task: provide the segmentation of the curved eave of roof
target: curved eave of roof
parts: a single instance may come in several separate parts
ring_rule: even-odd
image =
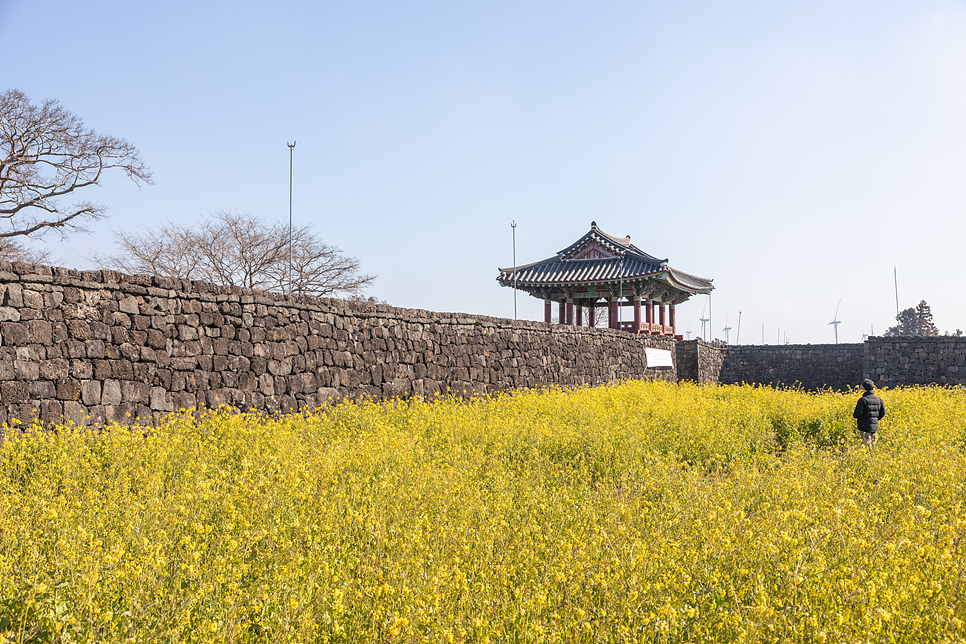
[[[711,280],[699,277],[674,269],[670,267],[666,267],[664,279],[677,288],[695,294],[709,294],[714,288]]]

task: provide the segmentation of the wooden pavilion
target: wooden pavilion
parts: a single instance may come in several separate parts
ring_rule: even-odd
[[[631,237],[617,238],[602,232],[593,221],[590,231],[552,258],[514,268],[501,269],[497,280],[503,286],[519,289],[545,301],[545,322],[551,323],[553,302],[558,303],[560,324],[583,326],[583,310],[588,309],[587,326],[595,326],[595,308],[601,300],[607,303],[609,327],[637,334],[668,335],[681,339],[675,332],[675,306],[689,299],[692,295],[709,294],[713,289],[712,280],[694,276],[672,268],[664,261],[648,254],[631,244]],[[619,307],[632,307],[633,315],[626,316],[631,319],[623,323]]]

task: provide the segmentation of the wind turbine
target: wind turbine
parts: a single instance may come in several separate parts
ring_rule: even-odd
[[[722,330],[725,335],[725,344],[729,343],[729,333],[732,328],[729,324],[728,320],[730,316],[730,309],[726,315],[726,326]]]
[[[838,344],[837,327],[842,322],[838,320],[839,307],[841,303],[841,298],[838,303],[833,321],[829,322],[828,325],[833,325],[835,333],[835,343]]]
[[[706,341],[707,341],[705,330],[706,326],[706,323],[710,321],[710,318],[706,318],[704,317],[706,309],[707,301],[705,301],[705,305],[702,311],[702,316],[700,319],[701,325],[701,338]]]
[[[692,332],[690,330],[690,323],[691,319],[689,318],[687,329],[685,332],[686,338],[688,340],[690,340],[690,336]]]

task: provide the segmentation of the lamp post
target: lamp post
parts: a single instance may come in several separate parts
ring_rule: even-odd
[[[513,286],[514,306],[514,319],[517,320],[517,275],[516,266],[515,243],[515,229],[517,225],[514,219],[511,223],[512,235],[513,256],[514,276]]]
[[[293,165],[295,141],[290,144],[286,142],[290,150],[290,199],[289,246],[289,295],[293,296],[293,231],[292,208],[293,184]]]

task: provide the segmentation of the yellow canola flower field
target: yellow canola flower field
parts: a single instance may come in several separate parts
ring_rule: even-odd
[[[914,387],[880,392],[889,410],[874,451],[861,446],[851,415],[858,394],[815,394],[750,387],[630,382],[608,387],[516,393],[481,399],[342,404],[310,414],[275,418],[222,411],[173,414],[155,429],[113,427],[98,433],[82,427],[9,429],[0,449],[0,642],[966,642],[966,390]]]

